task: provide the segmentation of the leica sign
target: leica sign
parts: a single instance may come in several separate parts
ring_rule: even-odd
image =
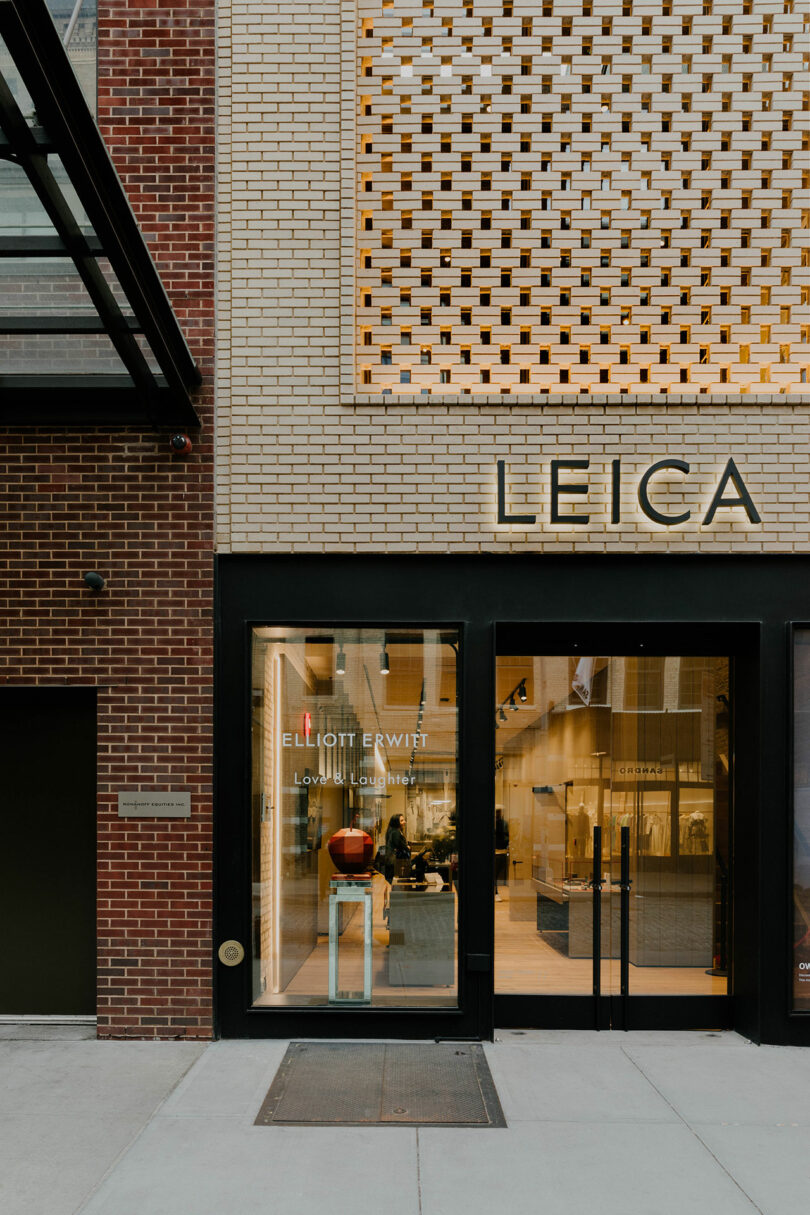
[[[541,506],[545,504],[545,519],[538,520],[538,514],[512,514],[508,507],[507,467],[504,460],[497,460],[497,524],[504,525],[542,526],[544,521],[552,525],[587,527],[593,520],[620,524],[625,491],[620,458],[615,458],[598,471],[592,471],[590,458],[571,458],[550,459],[544,481],[548,491],[542,494]],[[715,519],[744,518],[750,524],[760,524],[761,518],[737,464],[729,457],[721,472],[715,475],[707,493],[705,474],[701,479],[702,490],[695,481],[695,507],[677,510],[667,500],[675,478],[688,493],[692,467],[689,462],[678,458],[666,458],[653,463],[633,479],[635,495],[642,513],[653,523],[668,528],[686,525],[694,516],[704,526],[710,526]],[[601,489],[599,514],[588,507],[597,486]]]

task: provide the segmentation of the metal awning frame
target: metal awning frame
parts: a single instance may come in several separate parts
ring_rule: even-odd
[[[18,424],[56,421],[93,424],[146,420],[153,425],[196,427],[200,424],[189,393],[202,381],[107,150],[43,0],[0,0],[0,31],[35,108],[37,125],[28,124],[4,79],[0,76],[0,156],[20,164],[55,230],[55,237],[0,237],[0,257],[70,257],[97,312],[95,319],[28,315],[0,317],[0,333],[107,333],[128,375],[4,375],[0,364],[0,419]],[[95,234],[85,236],[47,162],[47,154],[58,154]],[[99,257],[107,258],[134,313],[134,320],[123,313],[99,264]],[[135,337],[142,333],[161,371],[155,375]]]

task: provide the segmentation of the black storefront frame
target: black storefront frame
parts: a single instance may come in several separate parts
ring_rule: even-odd
[[[789,831],[791,697],[785,635],[788,621],[810,618],[810,559],[800,556],[758,555],[381,555],[323,554],[233,555],[218,559],[217,613],[216,946],[226,938],[250,942],[249,784],[245,642],[251,623],[371,627],[462,627],[464,636],[460,669],[459,742],[460,779],[466,782],[465,832],[462,843],[464,921],[462,1008],[411,1010],[250,1009],[248,968],[216,965],[217,1027],[224,1036],[490,1037],[495,1023],[492,990],[494,736],[495,622],[625,629],[628,635],[675,629],[679,635],[717,626],[728,643],[714,653],[733,653],[738,706],[735,716],[736,783],[746,796],[737,798],[734,817],[733,994],[729,1020],[733,1027],[756,1041],[810,1044],[810,1019],[787,1015],[787,948],[791,837]],[[675,1008],[681,997],[670,997],[670,1016],[644,1020],[665,1027],[681,1023]]]

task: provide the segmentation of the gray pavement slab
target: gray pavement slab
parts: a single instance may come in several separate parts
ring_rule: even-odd
[[[0,1211],[5,1215],[72,1215],[147,1123],[151,1115],[205,1048],[204,1044],[176,1043],[0,1040]]]
[[[395,1128],[253,1127],[246,1118],[187,1118],[165,1115],[156,1117],[131,1150],[82,1210],[82,1215],[263,1215],[273,1212],[295,1215],[362,1215],[383,1209],[386,1215],[414,1215],[418,1210],[418,1179],[415,1129]]]
[[[573,1048],[555,1043],[521,1044],[503,1042],[487,1048],[487,1056],[504,1113],[509,1124],[521,1121],[548,1122],[678,1122],[678,1116],[667,1102],[650,1084],[631,1059],[622,1050],[606,1049],[602,1042],[582,1043]]]
[[[767,1215],[797,1215],[810,1209],[810,1129],[806,1126],[759,1126],[745,1125],[704,1127],[699,1127],[699,1134],[719,1162],[734,1177],[756,1205]]]
[[[286,1041],[262,1041],[248,1040],[218,1042],[214,1048],[209,1048],[183,1079],[162,1107],[162,1114],[183,1117],[231,1116],[252,1121],[274,1077],[288,1045]]]
[[[766,1124],[793,1123],[810,1126],[810,1051],[801,1048],[779,1047],[758,1048],[738,1038],[739,1049],[713,1053],[708,1061],[705,1054],[667,1046],[637,1047],[628,1042],[624,1052],[639,1065],[648,1081],[666,1098],[684,1119],[693,1124],[732,1123]]]
[[[96,1039],[96,1023],[71,1024],[67,1023],[33,1023],[0,1021],[0,1040],[16,1040],[75,1041]]]
[[[470,1133],[451,1130],[423,1130],[419,1132],[422,1215],[457,1215],[461,1212],[509,1211],[509,1215],[536,1215],[541,1212],[597,1211],[604,1215],[755,1215],[756,1208],[686,1126],[662,1124],[521,1122],[504,1132],[491,1132],[474,1139]]]

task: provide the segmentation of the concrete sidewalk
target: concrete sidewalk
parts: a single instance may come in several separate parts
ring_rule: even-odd
[[[285,1042],[115,1043],[78,1040],[76,1031],[63,1031],[62,1040],[26,1040],[7,1026],[0,1029],[0,1211],[5,1215],[360,1215],[441,1215],[503,1211],[515,1215],[596,1210],[602,1215],[799,1215],[810,1208],[810,1050],[753,1046],[733,1034],[665,1033],[500,1032],[486,1051],[508,1124],[507,1129],[465,1129],[253,1127],[253,1120],[287,1046]]]

